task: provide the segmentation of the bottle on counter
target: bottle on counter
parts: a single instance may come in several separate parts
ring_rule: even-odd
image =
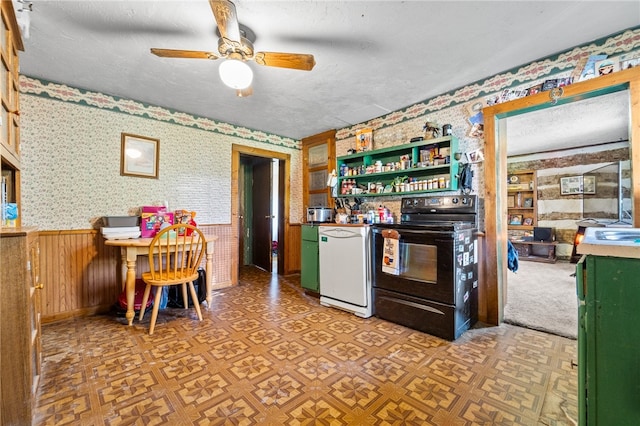
[[[372,210],[369,210],[367,213],[367,222],[368,224],[372,224],[375,223],[376,212]]]

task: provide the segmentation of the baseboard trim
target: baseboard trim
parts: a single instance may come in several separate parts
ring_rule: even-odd
[[[92,307],[84,308],[57,314],[53,315],[43,316],[40,323],[45,324],[57,322],[73,318],[77,318],[97,315],[100,314],[104,314],[110,312],[113,306],[112,304],[110,305],[103,305]]]

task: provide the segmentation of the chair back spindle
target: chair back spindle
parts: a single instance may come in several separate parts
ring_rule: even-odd
[[[187,295],[187,287],[192,297],[198,318],[202,320],[199,304],[193,283],[198,277],[198,269],[201,264],[204,255],[206,239],[201,230],[192,225],[186,224],[175,224],[159,231],[150,244],[148,255],[150,271],[141,275],[146,284],[142,307],[140,313],[140,320],[144,315],[144,306],[152,286],[161,287],[181,284],[185,306],[188,306]],[[159,305],[154,304],[149,332],[149,334],[153,334]]]

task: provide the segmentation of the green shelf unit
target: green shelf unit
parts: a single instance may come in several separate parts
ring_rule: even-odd
[[[369,173],[338,176],[338,197],[376,197],[439,192],[448,191],[454,191],[458,189],[458,182],[459,162],[453,158],[458,149],[458,140],[454,137],[448,136],[439,138],[419,141],[376,150],[362,152],[338,157],[336,170],[340,173],[343,166],[353,169],[372,166],[379,160],[383,165],[400,162],[400,156],[409,155],[414,166],[406,169]],[[417,180],[432,179],[441,176],[446,176],[450,183],[448,188],[427,189],[411,191],[377,193],[340,194],[343,181],[352,179],[358,185],[368,187],[368,183],[381,183],[386,186],[391,184],[396,178],[405,176]],[[421,167],[416,166],[419,161],[421,151],[431,147],[448,148],[450,162],[445,164],[433,165]]]

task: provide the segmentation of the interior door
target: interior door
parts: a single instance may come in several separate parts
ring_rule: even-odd
[[[239,264],[243,266],[252,264],[251,248],[251,244],[248,238],[250,234],[250,217],[246,216],[251,213],[250,203],[247,207],[247,194],[251,193],[250,188],[247,188],[247,179],[250,179],[250,172],[251,166],[250,157],[241,156],[240,158],[238,178],[236,187],[238,188],[239,200],[237,217],[238,219]]]
[[[254,158],[252,194],[253,202],[253,218],[252,222],[253,232],[253,238],[252,242],[253,250],[253,263],[260,268],[270,272],[272,271],[272,203],[272,159],[268,158]]]
[[[277,251],[277,273],[283,275],[285,274],[285,270],[284,255],[286,246],[285,229],[285,220],[284,213],[286,210],[284,191],[286,179],[286,172],[283,161],[277,161],[278,167],[278,196],[277,194],[278,202],[278,212],[277,214],[278,218]]]

